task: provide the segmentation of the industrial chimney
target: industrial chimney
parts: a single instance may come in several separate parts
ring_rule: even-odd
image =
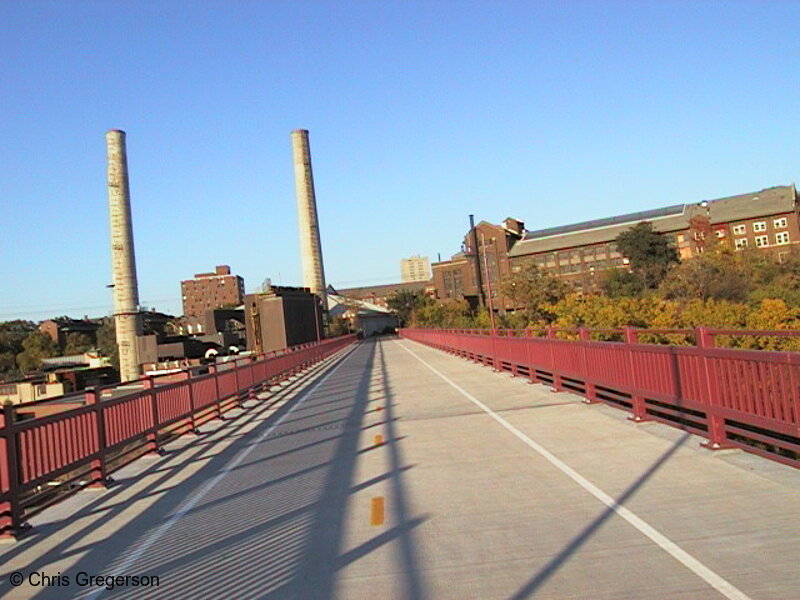
[[[108,167],[108,187],[115,326],[119,355],[121,381],[128,381],[138,379],[141,373],[139,360],[138,337],[141,333],[141,321],[138,313],[139,303],[133,238],[125,138],[125,132],[120,130],[111,130],[106,134]]]
[[[322,302],[323,310],[327,312],[326,287],[315,196],[308,134],[308,130],[296,130],[292,132],[292,141],[297,201],[302,269],[303,275],[303,286],[310,288],[311,292],[318,295]]]

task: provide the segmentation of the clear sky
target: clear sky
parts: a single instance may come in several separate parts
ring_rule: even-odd
[[[800,172],[800,2],[782,2],[400,2],[107,2],[4,0],[0,6],[0,320],[109,314],[111,305],[104,132],[114,127],[127,131],[134,232],[141,302],[180,315],[180,280],[228,263],[253,291],[268,277],[284,286],[301,284],[290,131],[309,128],[327,281],[340,287],[400,281],[399,260],[412,254],[447,257],[458,250],[471,213],[492,223],[514,215],[533,229],[685,202],[693,202],[795,182]]]

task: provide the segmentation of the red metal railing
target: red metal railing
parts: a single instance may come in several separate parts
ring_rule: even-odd
[[[570,390],[584,395],[589,403],[602,402],[630,411],[634,421],[657,420],[692,432],[707,438],[709,448],[737,447],[800,468],[800,353],[744,350],[714,347],[715,335],[759,336],[786,335],[790,332],[715,330],[702,328],[681,331],[693,335],[697,345],[693,347],[639,343],[639,336],[653,331],[622,328],[622,342],[591,341],[589,328],[566,330],[575,340],[558,339],[563,330],[548,328],[545,337],[534,337],[532,332],[466,330],[402,329],[401,336],[537,382],[547,383],[557,390]]]
[[[181,433],[194,432],[199,424],[217,417],[261,391],[271,383],[296,373],[355,342],[352,335],[294,347],[279,352],[209,366],[209,372],[201,374],[195,369],[161,378],[146,378],[120,386],[88,390],[84,393],[82,406],[50,414],[45,414],[63,399],[55,398],[36,403],[40,408],[47,403],[41,417],[19,420],[15,405],[4,405],[0,414],[0,537],[18,535],[26,519],[64,496],[63,491],[85,486],[105,487],[109,480],[108,474],[147,452],[157,452],[164,439]],[[74,407],[76,396],[72,395],[70,405]]]

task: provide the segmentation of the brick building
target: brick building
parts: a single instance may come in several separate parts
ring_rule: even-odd
[[[40,332],[48,336],[57,344],[63,348],[66,342],[67,336],[72,333],[77,333],[86,335],[93,343],[96,343],[96,334],[101,325],[100,320],[91,320],[87,318],[80,320],[73,319],[66,317],[60,317],[55,319],[49,319],[41,322],[38,328]]]
[[[654,229],[666,236],[677,250],[681,259],[692,257],[702,251],[702,237],[713,234],[721,242],[736,250],[752,247],[775,253],[777,260],[781,260],[790,248],[800,243],[800,230],[798,216],[798,195],[794,186],[778,186],[756,192],[690,204],[684,204],[597,220],[527,232],[508,254],[514,272],[520,270],[526,261],[532,261],[546,272],[571,282],[581,289],[592,289],[603,271],[614,268],[625,268],[626,261],[617,250],[615,240],[619,234],[643,221],[651,223]]]
[[[417,292],[422,292],[433,297],[434,291],[433,284],[430,280],[422,281],[378,285],[362,287],[337,289],[329,288],[332,293],[348,298],[355,299],[375,305],[384,309],[389,309],[388,300],[402,291]]]
[[[625,268],[627,262],[617,250],[615,240],[619,234],[644,221],[651,223],[654,229],[669,238],[682,260],[696,255],[703,250],[705,236],[712,235],[732,249],[754,248],[773,253],[778,261],[800,243],[799,199],[795,185],[773,187],[756,192],[689,204],[678,204],[662,208],[533,231],[525,231],[522,222],[507,218],[501,226],[481,221],[476,227],[477,253],[470,232],[465,236],[461,251],[448,260],[434,263],[432,269],[436,297],[440,299],[457,298],[466,300],[475,307],[485,303],[491,285],[495,310],[514,309],[514,304],[500,293],[500,283],[513,273],[520,271],[526,262],[533,262],[546,272],[571,283],[579,289],[591,289],[596,286],[603,272],[615,268]],[[476,257],[480,263],[480,272],[476,266]]]
[[[183,305],[184,316],[201,316],[209,309],[240,306],[244,299],[244,282],[242,277],[231,274],[229,265],[217,266],[214,273],[204,273],[196,274],[193,279],[181,281],[181,286]]]
[[[508,218],[500,226],[483,221],[475,226],[475,235],[468,231],[462,244],[462,251],[453,256],[450,260],[437,262],[432,265],[433,279],[436,297],[440,299],[465,299],[474,307],[488,305],[490,296],[492,306],[499,310],[513,308],[512,302],[502,294],[499,284],[511,274],[510,252],[515,245],[524,235],[524,223],[516,219]]]

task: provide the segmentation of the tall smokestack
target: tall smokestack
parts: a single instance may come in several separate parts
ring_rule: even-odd
[[[318,295],[322,302],[323,310],[327,311],[326,288],[315,196],[308,134],[308,130],[296,130],[291,133],[292,140],[300,239],[301,257],[303,277],[303,286],[310,288],[311,292]]]
[[[106,135],[108,167],[108,188],[115,325],[119,355],[121,381],[136,380],[141,375],[137,337],[141,334],[141,323],[138,313],[139,307],[138,286],[136,273],[125,140],[125,132],[120,130],[110,130]]]

